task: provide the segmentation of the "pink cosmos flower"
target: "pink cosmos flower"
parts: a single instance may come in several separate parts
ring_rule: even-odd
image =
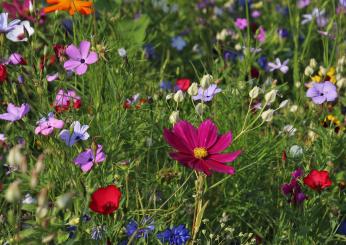
[[[260,26],[258,30],[258,34],[256,35],[256,39],[261,43],[263,43],[265,41],[266,35],[265,29],[261,26]]]
[[[90,171],[94,164],[99,163],[105,161],[106,155],[105,157],[105,153],[102,150],[102,145],[98,145],[98,147],[96,151],[96,153],[91,149],[87,149],[87,150],[79,154],[74,160],[75,164],[80,166],[83,172],[86,172]]]
[[[248,24],[247,19],[243,18],[237,18],[235,22],[235,25],[238,29],[243,30],[248,26]]]
[[[234,174],[235,170],[232,166],[228,166],[224,164],[235,160],[241,152],[240,150],[230,153],[219,153],[225,149],[232,143],[232,133],[230,132],[223,135],[218,135],[218,130],[214,123],[209,119],[202,122],[198,129],[196,128],[188,122],[182,120],[175,124],[172,130],[165,129],[163,134],[165,139],[176,151],[170,153],[171,158],[175,159],[185,166],[209,175],[214,171],[229,174]]]
[[[47,118],[44,117],[37,122],[38,125],[35,130],[35,134],[41,134],[47,136],[51,134],[54,130],[55,128],[59,129],[63,128],[64,124],[64,121],[56,119],[53,113],[49,113]]]
[[[23,118],[30,110],[30,106],[27,104],[23,104],[19,107],[18,105],[18,107],[11,103],[9,103],[7,109],[7,113],[0,114],[0,119],[3,120],[10,121],[12,122],[17,121]]]
[[[71,58],[64,63],[64,67],[66,70],[75,72],[78,75],[82,75],[87,71],[88,65],[95,63],[98,59],[98,56],[96,52],[89,52],[90,48],[90,42],[86,41],[82,41],[80,44],[79,48],[78,48],[72,44],[67,47],[66,50],[66,54]]]

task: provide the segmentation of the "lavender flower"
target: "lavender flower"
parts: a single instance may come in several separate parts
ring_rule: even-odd
[[[338,96],[336,88],[336,86],[332,83],[328,81],[326,81],[322,83],[312,83],[312,87],[308,89],[307,93],[306,94],[307,97],[312,98],[312,101],[316,104],[321,104],[325,102],[326,101],[335,101],[335,100]]]
[[[89,127],[88,125],[83,125],[82,127],[79,121],[75,121],[70,125],[71,131],[65,129],[61,131],[59,135],[62,140],[64,140],[66,145],[71,146],[80,140],[87,140],[89,137],[89,133],[88,135],[87,131]]]
[[[204,90],[201,88],[198,89],[198,93],[197,95],[192,97],[194,101],[195,100],[200,100],[206,102],[211,101],[216,94],[222,91],[220,88],[218,88],[216,84],[212,84],[205,90]]]
[[[74,160],[75,164],[80,166],[83,172],[87,172],[92,168],[94,164],[99,163],[105,161],[105,154],[102,150],[102,145],[98,145],[97,148],[96,153],[91,149],[87,149],[87,150],[79,154]]]
[[[135,238],[147,237],[147,235],[155,229],[153,220],[149,217],[144,217],[141,222],[140,228],[138,224],[135,220],[132,220],[127,224],[126,229],[126,233],[128,237],[130,237],[135,234]]]
[[[175,36],[177,37],[173,37],[171,41],[171,43],[172,47],[179,51],[183,50],[186,45],[186,41],[180,36]]]
[[[12,122],[17,121],[23,118],[30,110],[30,106],[27,104],[23,104],[19,107],[15,106],[14,104],[10,103],[7,108],[7,113],[0,114],[0,119],[3,120],[10,121]]]
[[[15,26],[19,23],[20,23],[20,20],[16,19],[8,23],[8,13],[1,13],[0,16],[0,33],[6,33],[14,29]]]
[[[286,60],[282,63],[281,62],[279,58],[276,58],[275,61],[275,63],[270,62],[268,63],[269,71],[272,72],[278,69],[283,73],[286,74],[289,69],[287,65],[289,61],[288,59]]]

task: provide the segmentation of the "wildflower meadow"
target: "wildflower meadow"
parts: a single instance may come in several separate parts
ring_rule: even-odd
[[[346,0],[58,0],[0,0],[0,244],[98,244],[132,245],[136,244],[205,245],[247,245],[256,244],[329,245],[346,244]]]

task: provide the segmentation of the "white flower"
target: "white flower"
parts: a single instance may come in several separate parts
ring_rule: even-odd
[[[269,109],[265,111],[261,114],[261,116],[263,121],[268,122],[272,121],[273,117],[274,110],[273,109]]]
[[[260,90],[260,88],[256,86],[253,88],[252,89],[249,93],[250,98],[253,99],[257,98],[259,94]]]
[[[289,124],[289,125],[284,126],[283,128],[283,132],[287,133],[289,136],[293,136],[295,133],[297,129],[295,128],[294,127],[294,126]]]
[[[122,57],[122,58],[127,56],[127,53],[125,49],[123,48],[119,48],[118,51],[119,56]]]
[[[13,29],[6,34],[7,39],[8,39],[14,42],[19,42],[28,41],[28,37],[29,37],[34,33],[34,29],[30,26],[30,22],[28,21],[23,21],[19,24],[14,26]]]
[[[182,90],[178,90],[173,96],[174,101],[178,103],[182,102],[184,99],[184,95]]]
[[[24,197],[23,201],[22,199],[22,204],[34,204],[36,203],[36,199],[32,197],[28,192]]]

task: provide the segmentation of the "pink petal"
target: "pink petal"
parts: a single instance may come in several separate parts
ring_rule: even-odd
[[[81,66],[81,62],[80,61],[72,60],[67,60],[64,64],[64,68],[67,70],[72,70],[76,69],[80,64]]]
[[[83,172],[87,172],[90,171],[90,170],[93,166],[93,162],[89,162],[86,164],[84,164],[80,166]]]
[[[235,174],[235,170],[234,167],[223,164],[216,161],[209,160],[205,160],[206,163],[209,168],[214,171],[218,172],[232,175]]]
[[[180,152],[188,154],[192,154],[192,149],[189,149],[182,138],[173,133],[167,129],[164,129],[163,135],[168,144],[172,146],[172,147],[176,149]]]
[[[90,42],[88,41],[82,41],[80,44],[79,49],[80,47],[80,51],[81,57],[82,59],[86,59],[88,56],[88,55],[90,48]]]
[[[65,51],[68,56],[72,59],[76,60],[80,60],[82,57],[82,56],[78,48],[72,44],[70,45],[66,48],[66,51]]]
[[[220,154],[216,154],[210,155],[209,154],[208,159],[210,159],[223,163],[231,162],[235,160],[241,153],[241,151],[239,150],[231,153]]]
[[[201,123],[201,124],[198,129],[198,146],[200,146],[208,148],[214,144],[216,142],[217,138],[217,129],[214,123],[209,119],[208,119]]]
[[[53,74],[48,74],[46,77],[47,81],[50,82],[54,81],[55,80],[59,77],[59,73],[58,72]]]
[[[49,121],[50,126],[54,127],[55,128],[59,128],[57,129],[63,128],[64,124],[64,121],[53,118],[52,117]]]
[[[182,153],[178,152],[172,152],[168,154],[170,155],[170,157],[174,159],[175,160],[176,160],[181,163],[187,164],[191,161],[195,159],[192,155]]]
[[[210,168],[206,163],[204,160],[196,159],[193,160],[188,163],[188,167],[195,170],[202,172],[203,172],[207,175],[209,176],[213,173],[210,170]]]
[[[85,59],[85,61],[87,64],[91,64],[95,63],[98,59],[98,56],[96,52],[90,52],[89,56]]]
[[[195,128],[189,122],[181,120],[182,121],[180,121],[174,125],[173,132],[183,138],[189,149],[193,150],[198,144],[197,136],[197,132]]]
[[[40,133],[43,135],[47,136],[51,134],[52,133],[53,133],[54,128],[50,127],[51,128],[44,128]]]
[[[224,150],[231,144],[232,140],[232,134],[233,133],[229,132],[225,134],[220,136],[215,143],[215,144],[208,149],[208,153],[211,154],[217,153],[222,151]]]
[[[75,71],[77,75],[81,75],[85,73],[87,70],[88,67],[85,63],[80,65],[76,68],[75,67]]]

